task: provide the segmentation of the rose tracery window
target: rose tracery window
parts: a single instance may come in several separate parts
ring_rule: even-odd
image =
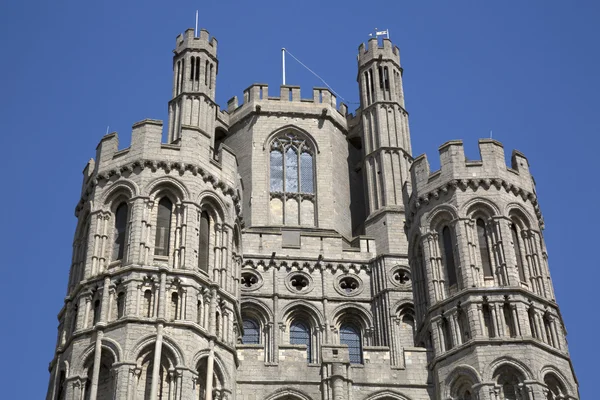
[[[289,225],[315,225],[314,218],[315,183],[314,174],[314,150],[307,140],[291,131],[275,138],[270,144],[270,183],[271,203],[271,211],[273,223]]]

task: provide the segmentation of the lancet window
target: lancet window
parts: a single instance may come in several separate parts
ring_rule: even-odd
[[[453,234],[448,226],[443,226],[441,233],[441,243],[444,257],[443,258],[446,270],[446,274],[448,286],[451,286],[457,284],[457,277],[455,261],[454,246]]]
[[[479,248],[480,257],[483,269],[484,277],[493,277],[494,276],[492,267],[492,263],[490,255],[490,251],[489,240],[488,235],[486,229],[486,224],[482,218],[478,218],[476,222],[477,233]]]
[[[116,209],[115,213],[114,224],[114,237],[112,257],[113,260],[122,260],[124,256],[126,243],[126,236],[128,220],[128,206],[126,202],[122,202]]]
[[[210,251],[209,245],[210,239],[210,220],[209,215],[207,211],[203,211],[200,215],[199,228],[199,238],[198,261],[198,267],[201,271],[208,272],[209,259]]]
[[[155,244],[155,255],[162,256],[168,256],[169,252],[171,223],[173,204],[169,198],[165,196],[160,200],[158,205],[156,229]]]
[[[515,223],[512,223],[510,228],[511,232],[513,248],[515,253],[516,259],[516,263],[518,270],[520,282],[525,282],[526,280],[524,266],[523,258],[521,249],[521,245],[517,228]]]

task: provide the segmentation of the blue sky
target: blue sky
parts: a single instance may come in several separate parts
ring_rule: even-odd
[[[434,169],[438,167],[437,147],[447,140],[463,138],[468,158],[477,158],[477,138],[492,136],[505,144],[507,154],[516,147],[529,157],[547,227],[545,233],[557,298],[569,332],[568,340],[583,398],[594,398],[592,380],[598,368],[598,318],[594,314],[600,275],[596,256],[598,216],[598,122],[600,1],[472,0],[360,2],[356,1],[178,1],[7,1],[0,2],[0,113],[4,138],[0,148],[4,187],[0,208],[3,212],[0,246],[3,273],[0,294],[3,323],[0,335],[4,347],[2,398],[35,399],[44,398],[48,380],[47,367],[54,351],[58,313],[65,294],[75,222],[74,209],[79,197],[82,170],[108,126],[119,133],[122,147],[129,145],[131,124],[145,118],[166,119],[172,79],[171,53],[177,34],[194,25],[194,11],[200,8],[200,24],[219,39],[218,103],[224,108],[228,99],[254,82],[268,83],[274,96],[280,83],[280,48],[285,47],[325,79],[347,102],[357,102],[356,49],[375,28],[390,29],[392,41],[400,47],[414,155],[427,153]],[[290,59],[287,73],[288,83],[301,85],[307,98],[311,88],[323,84]]]

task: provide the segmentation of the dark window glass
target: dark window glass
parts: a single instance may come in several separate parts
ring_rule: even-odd
[[[125,311],[125,294],[124,292],[120,292],[117,296],[117,318],[119,319],[123,317],[124,317]]]
[[[493,273],[492,268],[489,250],[488,240],[485,223],[481,218],[476,221],[478,238],[480,255],[483,268],[484,276],[487,277],[493,277]]]
[[[179,298],[178,293],[172,293],[171,298],[171,320],[176,320],[178,319],[179,305]]]
[[[93,310],[93,325],[97,324],[100,320],[100,300],[96,300],[94,301]]]
[[[448,285],[452,286],[457,283],[456,269],[455,265],[455,261],[453,249],[453,244],[452,235],[449,227],[445,226],[442,230],[442,237],[446,270],[447,274]]]
[[[348,345],[349,352],[350,362],[356,364],[362,364],[362,350],[361,335],[359,330],[354,326],[350,324],[345,324],[340,327],[340,343]]]
[[[311,349],[310,330],[308,326],[302,322],[298,321],[294,321],[291,325],[290,330],[290,344],[307,345],[307,361],[310,362],[311,358]]]
[[[258,324],[254,320],[250,319],[243,319],[243,328],[244,332],[242,340],[243,344],[260,344],[260,329]]]
[[[65,396],[65,391],[64,387],[66,378],[65,370],[61,370],[60,373],[59,377],[57,394],[56,399],[59,400],[64,400]]]
[[[450,325],[447,319],[443,317],[442,322],[442,331],[444,338],[445,351],[452,349],[453,345],[452,337],[451,334]]]
[[[495,337],[495,333],[494,328],[492,316],[490,308],[488,304],[484,304],[482,307],[482,311],[484,320],[484,328],[485,332],[484,332],[487,336],[491,338]]]
[[[526,280],[524,270],[524,265],[521,250],[520,243],[517,231],[515,224],[511,224],[511,233],[513,245],[516,257],[517,266],[520,280],[524,282]]]
[[[505,334],[510,337],[516,337],[516,331],[512,314],[512,310],[510,304],[506,302],[503,306],[503,310],[505,325],[506,329]]]
[[[121,260],[123,259],[126,240],[127,223],[128,215],[128,208],[127,204],[123,202],[117,208],[115,214],[115,218],[113,251],[112,260]]]
[[[172,207],[172,203],[168,197],[163,197],[160,201],[158,205],[157,221],[155,243],[155,255],[164,256],[169,256],[169,246],[171,221]]]
[[[143,312],[145,313],[145,317],[152,317],[153,313],[152,304],[152,294],[151,290],[146,290],[144,293],[144,307]]]
[[[200,218],[199,243],[198,264],[199,269],[205,272],[208,272],[209,259],[210,251],[209,247],[210,237],[210,222],[208,213],[206,211],[202,211]]]

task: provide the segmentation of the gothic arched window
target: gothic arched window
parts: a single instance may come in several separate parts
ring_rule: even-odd
[[[210,237],[210,221],[208,213],[204,210],[200,215],[199,238],[198,261],[198,267],[201,271],[208,272],[209,258],[210,251],[209,247]]]
[[[314,176],[313,151],[306,141],[293,133],[289,133],[283,136],[274,139],[271,145],[271,151],[270,155],[271,161],[271,192],[300,193],[314,193]]]
[[[307,361],[310,362],[311,358],[311,350],[312,352],[311,343],[311,338],[310,329],[308,325],[300,321],[293,321],[290,327],[290,344],[301,345],[306,345],[307,349]]]
[[[169,256],[169,248],[170,234],[172,210],[173,204],[169,198],[165,196],[159,202],[158,206],[155,241],[155,255],[162,256]]]
[[[455,257],[453,249],[454,244],[453,243],[452,232],[448,226],[444,226],[442,230],[442,244],[444,256],[444,260],[446,269],[447,279],[448,285],[451,286],[457,283],[457,278],[455,262]]]
[[[123,202],[116,209],[115,216],[113,252],[112,259],[115,260],[122,260],[124,256],[125,245],[126,241],[126,237],[128,214],[128,207],[127,203]]]
[[[362,364],[362,343],[360,331],[356,326],[352,324],[347,323],[340,326],[340,344],[345,344],[348,346],[350,362],[356,364]]]
[[[477,231],[480,255],[483,269],[484,277],[493,277],[492,265],[490,255],[488,237],[486,230],[485,222],[479,217],[476,222]]]
[[[258,324],[255,320],[251,319],[243,319],[243,328],[244,332],[242,340],[243,344],[260,344],[260,328]]]
[[[314,225],[314,205],[315,183],[314,150],[306,139],[292,132],[288,132],[284,135],[278,136],[270,144],[270,185],[271,199],[276,201],[271,203],[271,210],[274,223],[289,225]]]

